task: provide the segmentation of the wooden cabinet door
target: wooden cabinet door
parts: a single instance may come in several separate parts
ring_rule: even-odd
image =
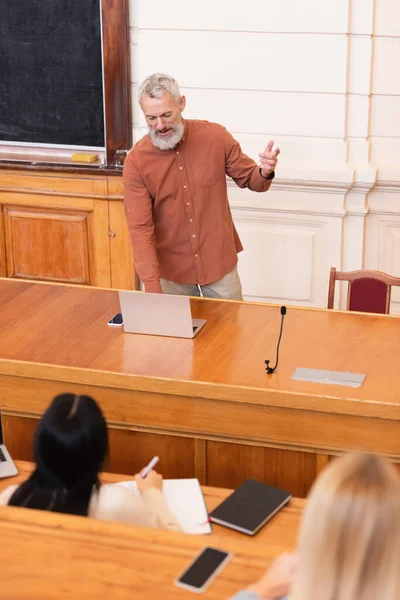
[[[6,275],[10,277],[71,283],[88,284],[101,287],[110,287],[109,233],[108,226],[108,202],[103,200],[93,200],[89,210],[85,200],[86,207],[79,210],[79,202],[75,210],[65,207],[21,205],[3,205],[6,264]]]
[[[6,277],[7,275],[6,255],[5,250],[5,243],[4,226],[3,211],[0,205],[0,277]]]
[[[122,173],[107,175],[97,172],[77,173],[18,169],[12,170],[0,168],[0,276],[81,284],[122,289],[133,289],[140,286],[135,275],[133,255],[124,213],[123,198]]]
[[[110,176],[108,180],[109,216],[110,250],[111,282],[111,287],[117,289],[140,289],[140,282],[135,272],[134,265],[134,259],[124,212],[122,177]]]

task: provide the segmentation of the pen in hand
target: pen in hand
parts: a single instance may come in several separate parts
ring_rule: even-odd
[[[143,479],[147,477],[147,476],[154,467],[158,462],[160,457],[156,456],[149,462],[149,464],[141,470],[140,475]]]

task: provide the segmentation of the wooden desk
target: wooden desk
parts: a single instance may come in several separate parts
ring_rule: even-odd
[[[167,599],[191,598],[194,594],[174,587],[173,581],[202,547],[209,545],[228,550],[234,554],[234,558],[205,594],[204,598],[217,599],[227,598],[259,577],[273,559],[283,551],[293,551],[304,502],[296,498],[281,511],[253,539],[213,524],[212,536],[194,536],[100,521],[84,518],[3,506],[0,511],[0,533],[1,587],[2,597],[40,599],[66,598],[73,594],[78,598],[136,598],[142,600],[161,597]],[[210,510],[226,497],[230,490],[203,487],[207,505]],[[29,463],[17,462],[20,473],[18,477],[0,481],[0,490],[25,478],[33,466]],[[109,483],[126,479],[126,475],[103,474],[103,481]]]
[[[207,324],[194,340],[125,334],[122,329],[108,328],[106,322],[119,308],[117,292],[108,290],[0,279],[0,378],[6,442],[15,458],[31,459],[31,441],[36,422],[55,394],[67,391],[90,394],[101,404],[110,427],[111,455],[107,470],[130,473],[137,471],[155,454],[161,455],[160,469],[166,477],[198,477],[202,484],[233,488],[249,476],[286,488],[296,496],[304,496],[315,477],[333,454],[356,448],[383,453],[395,461],[400,461],[400,402],[398,370],[400,350],[400,321],[398,317],[361,314],[290,307],[286,316],[278,372],[268,377],[264,371],[264,358],[274,360],[280,321],[279,308],[271,305],[200,299],[192,299],[192,316],[207,319]],[[291,381],[291,375],[297,366],[366,373],[364,386],[357,388]]]

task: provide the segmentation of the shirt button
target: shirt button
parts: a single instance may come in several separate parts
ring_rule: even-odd
[[[190,204],[190,202],[185,203],[189,206]]]
[[[184,185],[183,188],[186,189],[187,189],[187,185]]]
[[[184,168],[181,166],[178,168],[181,170]]]
[[[195,238],[197,236],[194,234],[192,234],[192,237]]]
[[[192,222],[193,220],[194,219],[189,219],[189,222]]]
[[[198,254],[193,255],[196,257],[198,257]]]
[[[179,151],[177,151],[176,154],[179,155]]]

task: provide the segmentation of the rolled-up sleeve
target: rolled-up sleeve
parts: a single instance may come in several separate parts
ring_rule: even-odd
[[[124,208],[129,232],[134,253],[135,267],[138,274],[144,284],[146,292],[161,292],[159,264],[155,244],[152,200],[136,166],[132,154],[128,154],[124,167],[123,175],[124,193]]]
[[[265,192],[271,187],[271,180],[268,180],[261,176],[258,165],[250,157],[243,153],[240,145],[227,130],[224,130],[224,138],[225,158],[226,174],[233,179],[240,188],[246,188],[256,192]]]

